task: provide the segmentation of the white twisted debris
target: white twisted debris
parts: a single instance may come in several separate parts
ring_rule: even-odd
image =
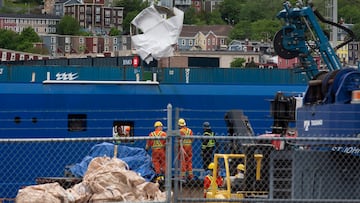
[[[19,190],[16,199],[16,203],[29,203],[27,202],[38,203],[50,202],[57,203],[86,203],[90,202],[94,203],[111,202],[141,202],[164,201],[166,200],[166,192],[162,192],[159,188],[158,183],[146,182],[145,179],[133,171],[129,170],[127,164],[123,161],[117,158],[101,157],[95,157],[90,163],[87,171],[82,181],[70,188],[65,190],[58,182],[28,186]]]
[[[174,15],[166,19],[162,17],[158,10],[154,6],[150,6],[142,11],[132,20],[131,24],[138,29],[142,31],[142,34],[136,34],[131,37],[133,46],[135,48],[136,52],[146,63],[150,63],[154,59],[160,59],[160,58],[173,56],[174,49],[181,31],[182,29],[184,15],[183,11],[180,10],[174,7],[172,11]]]

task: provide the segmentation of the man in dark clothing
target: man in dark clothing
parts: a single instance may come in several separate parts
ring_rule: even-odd
[[[202,143],[202,151],[203,167],[206,171],[209,165],[213,160],[213,154],[215,146],[215,139],[204,139]],[[210,123],[208,122],[204,122],[203,125],[203,136],[214,136],[214,132],[211,129]]]

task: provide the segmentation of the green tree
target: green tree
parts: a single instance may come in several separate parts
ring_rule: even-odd
[[[338,16],[344,19],[345,21],[345,23],[359,23],[360,21],[360,17],[359,8],[360,10],[359,6],[354,6],[354,4],[347,4],[347,5],[343,7],[338,10]]]
[[[230,63],[230,67],[234,67],[235,69],[235,67],[242,68],[244,67],[244,63],[247,61],[243,58],[237,58],[235,59]]]
[[[34,30],[32,27],[28,27],[26,28],[20,33],[19,40],[22,42],[26,41],[31,42],[41,42],[41,39],[38,35]]]
[[[79,34],[80,30],[80,25],[78,21],[74,18],[71,16],[70,16],[67,15],[62,18],[57,26],[57,34],[64,35],[75,35]]]
[[[196,12],[195,8],[191,7],[185,11],[184,14],[184,19],[183,23],[186,24],[190,25],[192,24],[196,24],[197,19]]]
[[[19,51],[28,52],[32,52],[34,45],[33,47],[33,43],[25,41],[22,42],[17,44],[16,48],[15,50]]]
[[[130,28],[131,22],[141,11],[149,6],[149,2],[148,1],[138,0],[119,0],[116,4],[116,6],[124,7],[123,26],[123,33],[125,34],[129,34],[130,32]]]
[[[251,24],[247,21],[239,21],[230,32],[229,37],[229,38],[233,40],[235,39],[242,40],[247,39],[251,39],[252,35],[252,31]]]
[[[208,24],[211,25],[219,25],[224,24],[226,23],[222,20],[220,11],[219,10],[215,10],[209,15]]]
[[[251,37],[252,40],[258,40],[271,41],[276,32],[280,30],[281,28],[281,23],[279,20],[261,19],[251,23],[252,36]]]
[[[148,1],[138,0],[119,0],[116,4],[116,6],[124,7],[124,17],[126,17],[128,13],[135,11],[139,12],[143,10],[144,9],[149,6],[149,2]]]
[[[19,51],[34,53],[45,54],[44,49],[34,47],[34,43],[39,42],[41,42],[41,39],[34,30],[33,28],[29,27],[27,27],[20,33],[19,34],[13,31],[4,29],[0,29],[0,47],[2,48],[14,50]]]
[[[113,27],[112,27],[109,32],[109,35],[112,36],[119,36],[121,33],[119,30]]]
[[[360,23],[358,23],[354,25],[352,29],[353,32],[355,36],[355,41],[360,41]]]
[[[130,29],[131,21],[137,16],[139,12],[137,11],[133,11],[129,13],[128,13],[124,19],[123,22],[123,32],[124,34],[128,34],[130,33]]]
[[[0,46],[1,48],[15,50],[17,45],[18,37],[19,37],[17,33],[11,30],[4,29],[0,29]]]
[[[219,11],[221,14],[222,19],[226,19],[232,21],[230,22],[234,21],[234,25],[235,24],[240,21],[240,11],[242,10],[243,4],[247,2],[246,0],[224,0],[219,6]]]
[[[37,53],[42,50],[39,49],[35,49],[34,47],[34,43],[39,42],[41,42],[41,39],[34,30],[33,28],[29,27],[27,27],[19,34],[17,48],[16,46],[16,50],[21,51],[35,53]]]

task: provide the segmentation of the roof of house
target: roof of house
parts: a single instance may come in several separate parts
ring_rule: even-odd
[[[215,35],[220,36],[228,36],[228,35],[232,28],[232,26],[228,25],[206,25],[202,26],[194,25],[183,25],[182,32],[180,33],[180,37],[193,37],[199,32],[201,32],[206,35],[208,32],[212,31]]]

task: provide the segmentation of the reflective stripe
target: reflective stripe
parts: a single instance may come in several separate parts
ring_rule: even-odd
[[[213,181],[214,181],[213,177],[210,175],[205,176],[208,177],[210,180],[210,185],[208,189],[205,191],[209,191],[211,189]],[[216,182],[216,189],[218,189],[218,186]]]
[[[184,134],[183,136],[191,136],[191,130],[188,128],[187,127],[185,132],[183,127],[182,129],[179,130],[185,133]],[[192,139],[183,139],[183,145],[186,146],[192,145]]]
[[[206,145],[202,145],[202,149],[210,148],[214,147],[216,142],[215,143],[215,139],[209,139]],[[208,133],[210,132],[204,132],[204,136],[212,136],[212,137],[214,136],[214,132]]]
[[[166,146],[162,144],[161,140],[153,140],[153,142],[152,149],[156,149],[163,148]],[[155,130],[154,132],[151,133],[151,136],[156,137],[160,137],[163,132],[164,131],[158,131],[158,133],[157,135]]]

